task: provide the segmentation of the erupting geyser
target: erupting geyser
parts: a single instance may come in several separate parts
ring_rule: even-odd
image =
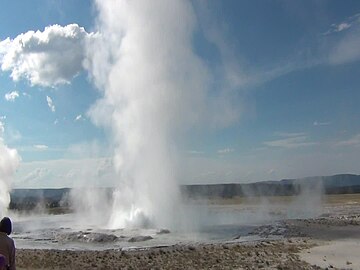
[[[4,143],[2,136],[4,131],[4,126],[0,118],[0,216],[2,217],[6,214],[10,201],[10,193],[9,195],[11,180],[15,171],[18,166],[20,161],[20,157],[15,149],[11,149],[7,147]]]
[[[130,226],[151,226],[172,228],[181,221],[181,207],[175,162],[177,157],[175,145],[180,134],[184,133],[200,116],[206,94],[207,69],[193,50],[192,40],[196,24],[196,20],[192,5],[187,1],[170,1],[166,0],[152,1],[104,1],[100,0],[96,2],[99,13],[97,24],[98,36],[88,44],[87,51],[89,61],[85,63],[92,76],[93,81],[104,95],[91,109],[89,113],[94,123],[110,131],[114,149],[114,164],[117,176],[114,183],[117,189],[114,195],[114,201],[109,223],[109,228],[120,228]]]

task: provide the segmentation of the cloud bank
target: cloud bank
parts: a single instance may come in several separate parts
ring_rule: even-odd
[[[85,158],[83,159],[65,159],[41,161],[23,162],[17,171],[16,176],[16,182],[13,183],[15,187],[30,188],[59,188],[68,187],[72,188],[89,187],[111,187],[113,180],[116,177],[111,159],[107,158]]]

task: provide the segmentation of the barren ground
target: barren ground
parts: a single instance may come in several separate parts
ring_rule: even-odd
[[[324,214],[316,218],[308,219],[298,219],[284,220],[274,225],[269,225],[258,227],[254,233],[264,236],[264,240],[257,242],[190,245],[180,245],[146,250],[128,251],[111,250],[103,251],[77,251],[18,249],[16,260],[18,269],[327,269],[360,269],[360,194],[353,195],[332,195],[324,197]],[[277,203],[285,203],[291,199],[286,197],[273,197],[268,200]],[[244,203],[244,199],[225,200],[217,203],[228,204],[235,204]],[[271,240],[266,238],[275,234],[281,236],[279,240]],[[256,205],[256,197],[249,202]]]

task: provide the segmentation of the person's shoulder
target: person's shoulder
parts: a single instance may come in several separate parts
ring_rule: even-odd
[[[5,239],[7,239],[5,241],[9,243],[14,244],[14,240],[6,234],[4,233],[0,233],[0,238]]]
[[[15,244],[14,240],[10,237],[8,235],[7,239],[7,243],[8,247],[11,247],[9,248],[13,249],[15,248]]]

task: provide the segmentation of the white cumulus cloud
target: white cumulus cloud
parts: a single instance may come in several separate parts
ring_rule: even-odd
[[[193,155],[197,155],[204,154],[204,152],[202,151],[194,150],[190,150],[188,151],[187,152],[187,153]]]
[[[12,39],[8,38],[0,42],[0,66],[2,71],[10,71],[12,79],[16,81],[22,78],[29,80],[32,85],[38,85],[48,87],[69,83],[83,68],[84,52],[84,47],[87,39],[91,37],[92,33],[87,33],[83,27],[80,27],[76,24],[70,24],[66,26],[54,25],[46,27],[43,31],[30,31],[23,33]]]
[[[313,126],[326,126],[332,124],[329,122],[322,122],[314,121],[313,124]]]
[[[349,29],[355,25],[356,25],[359,23],[360,13],[358,13],[354,15],[347,18],[343,21],[339,23],[335,23],[331,25],[329,30],[324,33],[323,35],[329,35],[334,33],[341,32],[345,30]]]
[[[235,151],[234,150],[233,148],[223,148],[225,149],[220,149],[216,152],[219,154],[227,154]]]
[[[50,108],[52,112],[55,112],[55,105],[53,103],[52,99],[48,96],[46,96],[47,103],[49,108]]]
[[[284,148],[289,149],[302,147],[307,146],[315,145],[317,143],[309,141],[308,140],[308,136],[307,136],[303,133],[280,133],[282,138],[277,140],[267,141],[263,142],[264,145],[272,147]],[[288,134],[288,136],[285,135]]]
[[[351,27],[351,24],[347,23],[344,22],[344,23],[339,24],[336,29],[338,32],[345,30]]]
[[[74,120],[74,121],[78,121],[82,119],[82,115],[80,114],[81,115],[77,115]]]
[[[360,12],[348,18],[343,22],[339,24],[333,24],[331,29],[325,34],[335,34],[339,32],[345,32],[335,36],[337,39],[333,48],[330,52],[329,57],[329,63],[333,65],[350,63],[360,60],[360,52],[359,48],[360,44]]]
[[[6,96],[4,96],[7,101],[15,101],[15,99],[19,97],[19,95],[18,91],[11,91],[13,92],[9,92],[4,95]]]
[[[340,141],[335,145],[339,146],[349,146],[360,147],[360,134],[357,134],[352,137],[346,140]]]
[[[0,135],[2,135],[3,134],[5,130],[4,126],[4,122],[2,121],[7,117],[2,116],[1,118],[0,116]]]
[[[36,144],[38,145],[34,145],[34,149],[35,148],[39,150],[44,150],[48,149],[48,146],[46,145],[40,144]]]

